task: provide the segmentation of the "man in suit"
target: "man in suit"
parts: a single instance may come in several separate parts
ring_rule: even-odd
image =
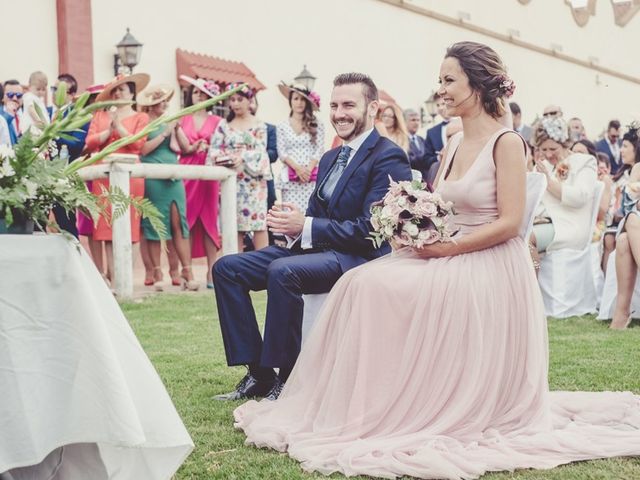
[[[615,175],[622,166],[620,151],[621,144],[620,133],[621,123],[617,120],[611,120],[608,125],[607,132],[604,138],[596,143],[596,150],[605,153],[609,157],[611,164],[611,174]]]
[[[510,102],[509,105],[512,115],[513,129],[520,134],[527,143],[530,143],[531,137],[533,132],[531,127],[527,125],[522,122],[522,113],[520,108],[518,104],[514,102]]]
[[[439,154],[444,147],[446,140],[446,128],[451,118],[448,116],[445,101],[436,93],[434,93],[434,99],[436,102],[437,113],[442,117],[443,121],[428,130],[426,134],[425,145],[427,165],[427,170],[439,160]]]
[[[233,392],[215,398],[222,400],[235,400],[258,396],[274,399],[278,397],[294,365],[300,350],[303,309],[302,293],[327,293],[344,272],[391,251],[388,245],[376,249],[368,238],[372,229],[369,221],[371,204],[381,199],[388,190],[390,177],[396,180],[411,180],[411,173],[407,156],[394,142],[380,136],[373,127],[379,105],[377,88],[368,75],[349,73],[336,76],[330,104],[330,117],[335,130],[344,143],[324,154],[320,161],[316,187],[309,201],[306,214],[291,204],[277,205],[269,211],[267,224],[273,233],[287,235],[289,247],[270,246],[257,251],[223,257],[213,266],[213,273],[217,305],[228,366],[248,365],[249,371]],[[265,289],[268,295],[263,341],[248,292]],[[274,368],[280,368],[275,376]]]
[[[411,109],[407,109],[403,112],[409,135],[409,153],[408,153],[410,164],[412,169],[421,172],[423,180],[424,178],[425,180],[428,172],[425,143],[424,139],[417,134],[417,132],[420,126],[420,116],[417,111]]]
[[[2,100],[2,106],[0,106],[0,114],[5,120],[8,127],[11,144],[14,145],[18,140],[21,134],[19,123],[21,112],[23,89],[20,83],[16,79],[4,81],[4,94]]]

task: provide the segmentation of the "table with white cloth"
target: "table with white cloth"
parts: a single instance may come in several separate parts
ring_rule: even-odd
[[[59,235],[0,235],[0,479],[62,479],[66,480],[135,479],[169,479],[193,449],[193,443],[161,381],[130,327],[119,306],[89,257],[78,243]]]

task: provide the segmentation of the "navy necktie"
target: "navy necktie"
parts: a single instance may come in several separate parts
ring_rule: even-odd
[[[325,178],[319,190],[320,198],[328,203],[341,175],[346,167],[352,148],[346,145],[343,145],[334,165]]]

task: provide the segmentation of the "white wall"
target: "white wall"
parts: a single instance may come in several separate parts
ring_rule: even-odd
[[[17,79],[24,85],[28,84],[29,74],[40,69],[48,76],[49,84],[54,83],[57,76],[58,60],[56,9],[55,0],[21,0],[17,2],[9,0],[0,0],[0,15],[2,19],[3,44],[0,65],[0,81],[11,79]]]
[[[288,109],[276,86],[280,80],[290,81],[306,65],[318,79],[316,87],[322,98],[321,119],[328,124],[327,107],[333,76],[344,71],[362,71],[371,75],[379,87],[389,92],[404,107],[418,108],[436,86],[439,66],[447,46],[462,39],[488,43],[500,53],[517,85],[514,100],[521,104],[526,121],[530,121],[548,103],[560,103],[567,116],[577,115],[584,119],[589,134],[600,133],[610,118],[619,117],[625,124],[633,116],[640,117],[640,85],[601,74],[597,85],[595,71],[527,50],[373,0],[182,0],[91,0],[93,19],[94,70],[96,83],[112,79],[114,45],[122,38],[128,25],[134,36],[144,44],[141,63],[135,70],[151,73],[153,83],[176,84],[175,48],[180,48],[244,62],[269,89],[259,95],[261,118],[275,123],[286,117]],[[520,31],[520,39],[545,47],[553,43],[562,45],[565,53],[584,59],[598,57],[601,65],[640,77],[640,63],[635,52],[640,44],[640,13],[623,28],[615,26],[609,0],[598,0],[596,15],[582,28],[575,24],[568,6],[562,0],[533,0],[525,6],[514,0],[406,0],[456,18],[459,11],[470,13],[471,23],[503,33],[512,27]],[[34,32],[27,41],[24,22],[3,22],[5,39],[23,39],[7,43],[0,69],[0,79],[18,77],[24,84],[32,70],[41,69],[52,78],[57,74],[57,48],[55,0],[22,0],[21,7]],[[0,0],[3,4],[14,5],[10,0]]]

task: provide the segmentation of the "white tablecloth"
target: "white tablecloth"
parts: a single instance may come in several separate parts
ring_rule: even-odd
[[[84,250],[58,235],[0,235],[0,473],[19,467],[41,463],[42,469],[59,468],[56,478],[67,480],[132,479],[169,479],[193,449],[193,444],[157,373],[145,354],[115,300]],[[14,478],[39,478],[21,475],[22,469],[10,471]]]

